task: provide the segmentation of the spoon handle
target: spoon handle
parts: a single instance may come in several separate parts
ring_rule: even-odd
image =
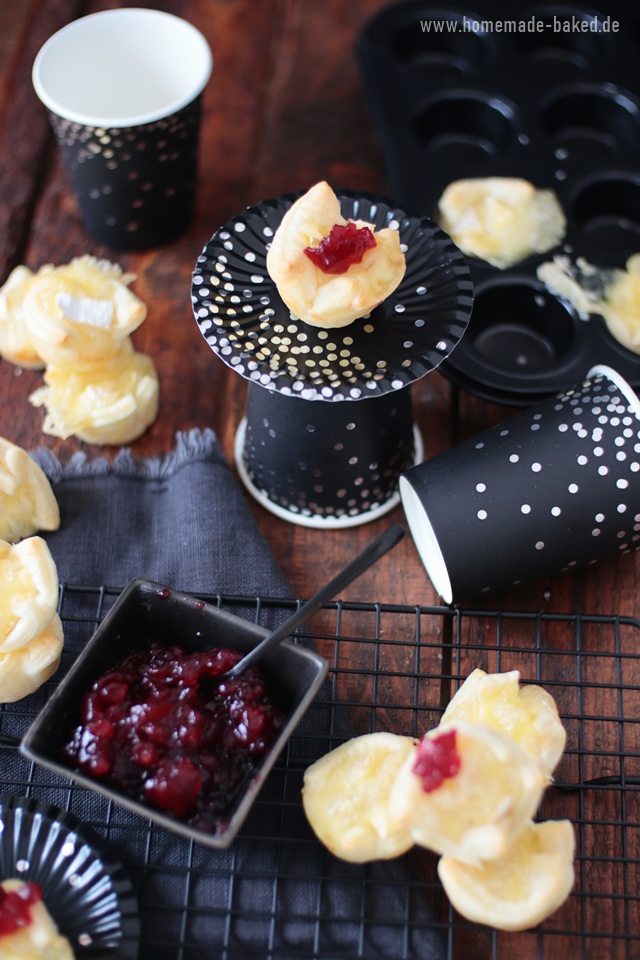
[[[264,656],[267,652],[293,632],[325,604],[360,575],[401,540],[405,532],[402,526],[395,524],[372,542],[330,581],[307,601],[227,672],[225,679],[235,678],[246,669]]]

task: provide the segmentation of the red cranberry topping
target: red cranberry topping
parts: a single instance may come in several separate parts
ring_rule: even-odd
[[[264,682],[257,667],[250,668],[237,680],[219,682],[215,679],[240,661],[241,654],[227,648],[189,654],[181,647],[153,647],[147,652],[136,651],[97,680],[82,700],[79,725],[72,732],[63,751],[77,769],[112,784],[127,795],[210,832],[215,832],[243,784],[253,775],[257,758],[264,754],[282,723],[283,716],[265,692]]]
[[[42,891],[39,885],[33,882],[28,882],[15,891],[7,891],[0,886],[0,936],[10,936],[29,926],[32,922],[31,906],[42,900]]]
[[[345,274],[351,265],[361,263],[366,251],[376,246],[376,241],[370,229],[366,226],[360,228],[353,222],[349,222],[345,225],[337,224],[333,226],[329,235],[324,237],[316,247],[306,247],[303,252],[321,271],[327,274]]]
[[[456,730],[449,730],[432,737],[423,737],[418,745],[417,752],[417,758],[411,771],[421,779],[424,792],[429,793],[440,787],[445,779],[454,777],[459,771],[461,764],[461,759],[456,748]]]

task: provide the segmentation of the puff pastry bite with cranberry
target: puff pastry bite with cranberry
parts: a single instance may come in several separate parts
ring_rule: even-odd
[[[41,888],[33,882],[25,883],[16,879],[8,879],[0,883],[0,956],[6,960],[74,960],[74,955],[69,941],[59,933],[58,929],[43,901]]]
[[[399,285],[405,273],[406,264],[397,229],[386,228],[376,231],[373,226],[362,221],[348,221],[342,216],[338,199],[326,181],[317,184],[295,202],[285,215],[274,237],[267,255],[267,269],[285,303],[296,317],[313,326],[326,327],[341,327],[368,313],[388,297]]]
[[[30,536],[39,530],[57,530],[60,524],[59,507],[48,480],[41,468],[33,461],[23,449],[0,436],[0,540],[15,542]]]

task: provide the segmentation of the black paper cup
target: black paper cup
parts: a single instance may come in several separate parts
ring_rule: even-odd
[[[310,402],[298,397],[288,397],[251,383],[248,390],[246,414],[236,434],[235,461],[243,482],[255,498],[272,513],[299,525],[332,528],[355,526],[378,518],[399,503],[398,481],[400,474],[422,458],[421,438],[414,427],[411,394],[408,387],[391,394],[340,403]]]
[[[100,242],[119,250],[142,250],[170,242],[189,226],[194,208],[201,95],[212,70],[212,55],[202,34],[183,19],[155,10],[127,8],[103,11],[72,22],[48,39],[35,59],[32,76],[36,94],[46,106],[87,231]]]
[[[531,407],[500,424],[402,474],[399,483],[401,499],[415,544],[434,587],[446,603],[465,601],[493,590],[551,576],[640,548],[640,401],[626,381],[610,367],[593,367],[583,383]]]

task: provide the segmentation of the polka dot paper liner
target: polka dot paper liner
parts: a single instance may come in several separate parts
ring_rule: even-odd
[[[640,549],[640,402],[630,386],[611,367],[594,367],[582,383],[540,403],[405,473],[399,482],[403,504],[418,549],[434,585],[447,602],[468,600],[485,592],[555,575]]]
[[[429,218],[411,216],[382,198],[338,190],[343,217],[371,222],[376,229],[397,228],[408,268],[398,289],[370,314],[342,328],[317,328],[297,319],[285,305],[267,271],[266,258],[272,238],[286,212],[299,195],[286,195],[251,206],[215,233],[200,255],[193,275],[192,296],[194,314],[205,339],[215,353],[241,376],[266,388],[305,399],[333,401],[358,400],[399,390],[436,368],[452,351],[466,330],[472,307],[472,289],[467,262],[450,240]]]
[[[138,909],[131,884],[122,867],[79,820],[70,814],[46,803],[10,794],[0,795],[0,878],[36,882],[42,889],[44,903],[61,932],[70,942],[76,958],[112,956],[124,960],[135,960],[138,954],[139,930]]]

